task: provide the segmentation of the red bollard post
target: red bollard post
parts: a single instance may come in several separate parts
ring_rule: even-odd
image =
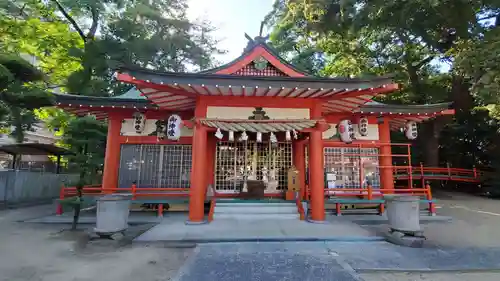
[[[137,199],[136,198],[136,192],[137,186],[135,182],[134,182],[131,187],[132,199],[133,200]]]
[[[433,201],[432,203],[432,199],[431,188],[428,182],[426,184],[426,196],[428,201],[429,199],[429,215],[434,216],[436,215],[435,205]]]
[[[56,210],[56,215],[62,215],[63,213],[63,207],[61,202],[58,202]],[[64,183],[61,187],[59,196],[59,200],[63,200],[64,198]]]
[[[158,211],[157,209],[158,213],[158,217],[163,217],[163,212],[164,208],[163,204],[158,204]]]
[[[340,203],[336,203],[336,214],[337,216],[341,216],[341,205]]]
[[[367,187],[368,199],[368,200],[372,200],[373,198],[373,192],[371,183],[368,183]]]

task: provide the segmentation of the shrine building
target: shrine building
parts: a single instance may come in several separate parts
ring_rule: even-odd
[[[398,92],[398,86],[390,76],[354,78],[319,78],[306,73],[284,61],[261,37],[251,40],[242,55],[229,63],[216,68],[196,73],[176,73],[134,68],[121,68],[117,73],[117,81],[131,85],[130,90],[121,96],[111,97],[97,97],[56,94],[57,106],[78,115],[93,115],[98,119],[107,120],[108,130],[102,187],[104,194],[133,186],[139,191],[156,189],[166,193],[170,190],[185,190],[189,200],[189,221],[195,223],[205,221],[204,205],[207,201],[207,194],[222,198],[241,197],[242,190],[248,191],[247,181],[261,182],[265,188],[262,198],[269,198],[295,200],[297,196],[308,202],[310,210],[308,217],[313,221],[323,221],[325,217],[325,199],[329,188],[354,190],[369,187],[390,194],[395,188],[394,177],[397,166],[411,167],[410,151],[404,151],[404,161],[397,160],[392,148],[398,144],[391,143],[391,129],[411,140],[418,136],[418,124],[442,114],[454,114],[447,104],[417,105],[390,105],[372,101],[374,97]],[[296,174],[298,194],[290,190],[289,174],[291,167]]]

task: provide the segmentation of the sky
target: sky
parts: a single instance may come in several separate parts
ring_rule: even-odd
[[[190,20],[203,19],[210,21],[218,30],[213,34],[216,39],[221,40],[219,44],[220,48],[228,52],[215,58],[221,63],[226,63],[240,56],[248,41],[243,34],[247,33],[252,38],[259,35],[259,31],[261,22],[267,13],[271,11],[274,0],[188,0],[189,9],[188,10],[188,16]],[[267,35],[265,28],[263,35]]]

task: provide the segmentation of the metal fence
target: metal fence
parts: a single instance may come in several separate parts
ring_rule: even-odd
[[[135,182],[139,188],[144,187],[155,188],[153,187],[170,188],[190,188],[190,174],[192,162],[192,149],[191,145],[150,145],[142,144],[140,145],[121,145],[121,152],[119,174],[119,187],[129,187]]]
[[[362,185],[365,186],[367,181],[371,182],[372,187],[376,188],[380,188],[379,156],[379,152],[378,148],[336,147],[324,147],[324,168],[327,175],[327,180],[331,181],[336,188],[360,188],[360,175],[362,178]]]
[[[277,182],[276,190],[282,190],[286,189],[288,180],[287,173],[292,164],[292,144],[288,142],[281,142],[273,144],[269,142],[263,142],[259,143],[254,141],[240,142],[233,142],[223,141],[217,143],[215,170],[215,187],[218,192],[225,193],[233,193],[239,190],[238,184],[250,178],[267,182],[273,181]]]
[[[37,203],[46,202],[58,197],[62,184],[76,181],[78,178],[78,174],[64,174],[46,173],[25,171],[5,170],[0,172],[0,205],[13,205],[27,203]]]

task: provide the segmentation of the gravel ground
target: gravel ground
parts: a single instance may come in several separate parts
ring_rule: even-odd
[[[19,223],[15,221],[26,219],[35,215],[40,216],[53,211],[53,206],[42,206],[0,212],[0,271],[0,281],[35,280],[39,281],[48,280],[67,280],[82,281],[86,280],[119,281],[150,281],[171,280],[193,249],[186,249],[158,247],[148,247],[147,245],[120,247],[100,247],[92,246],[83,251],[79,251],[77,245],[81,240],[82,233],[76,235],[61,230],[66,226]]]
[[[365,280],[363,281],[496,281],[500,280],[500,273],[368,273],[364,273],[359,276]]]
[[[100,242],[90,242],[82,251],[78,246],[82,242],[81,234],[71,234],[61,230],[66,226],[23,223],[17,221],[49,214],[55,209],[51,206],[41,206],[14,210],[0,211],[0,281],[33,280],[42,280],[81,281],[88,280],[117,281],[151,281],[172,280],[186,260],[193,253],[193,248],[170,248],[166,245],[158,244],[151,245],[143,244],[118,247]],[[428,239],[426,247],[474,247],[485,248],[500,247],[498,236],[500,232],[500,201],[460,194],[444,193],[436,196],[439,200],[438,214],[454,217],[453,222],[429,224],[424,226],[424,232]],[[364,281],[485,281],[500,280],[500,272],[485,272],[463,273],[452,272],[430,273],[399,273],[378,272],[359,274]],[[385,230],[386,226],[365,226],[373,233],[379,233]],[[334,276],[331,280],[336,280]]]
[[[480,248],[500,247],[500,239],[497,238],[500,231],[500,200],[496,200],[482,197],[473,196],[465,194],[440,192],[435,194],[435,198],[438,200],[437,207],[437,214],[445,216],[449,216],[453,218],[452,222],[448,223],[430,223],[422,226],[425,235],[427,239],[426,244],[427,247],[482,247]],[[386,232],[388,225],[379,225],[377,226],[363,226],[366,228],[379,235]]]
[[[426,247],[474,247],[485,248],[500,247],[500,239],[497,238],[500,231],[500,201],[498,200],[456,193],[439,192],[434,194],[438,201],[438,207],[437,211],[439,215],[450,216],[454,219],[451,223],[436,223],[423,226],[424,234],[427,238]],[[439,273],[364,273],[360,275],[365,281],[495,281],[500,280],[500,272],[486,272],[464,273],[443,272]],[[365,226],[370,229],[375,233],[380,233],[386,230],[388,226]]]

